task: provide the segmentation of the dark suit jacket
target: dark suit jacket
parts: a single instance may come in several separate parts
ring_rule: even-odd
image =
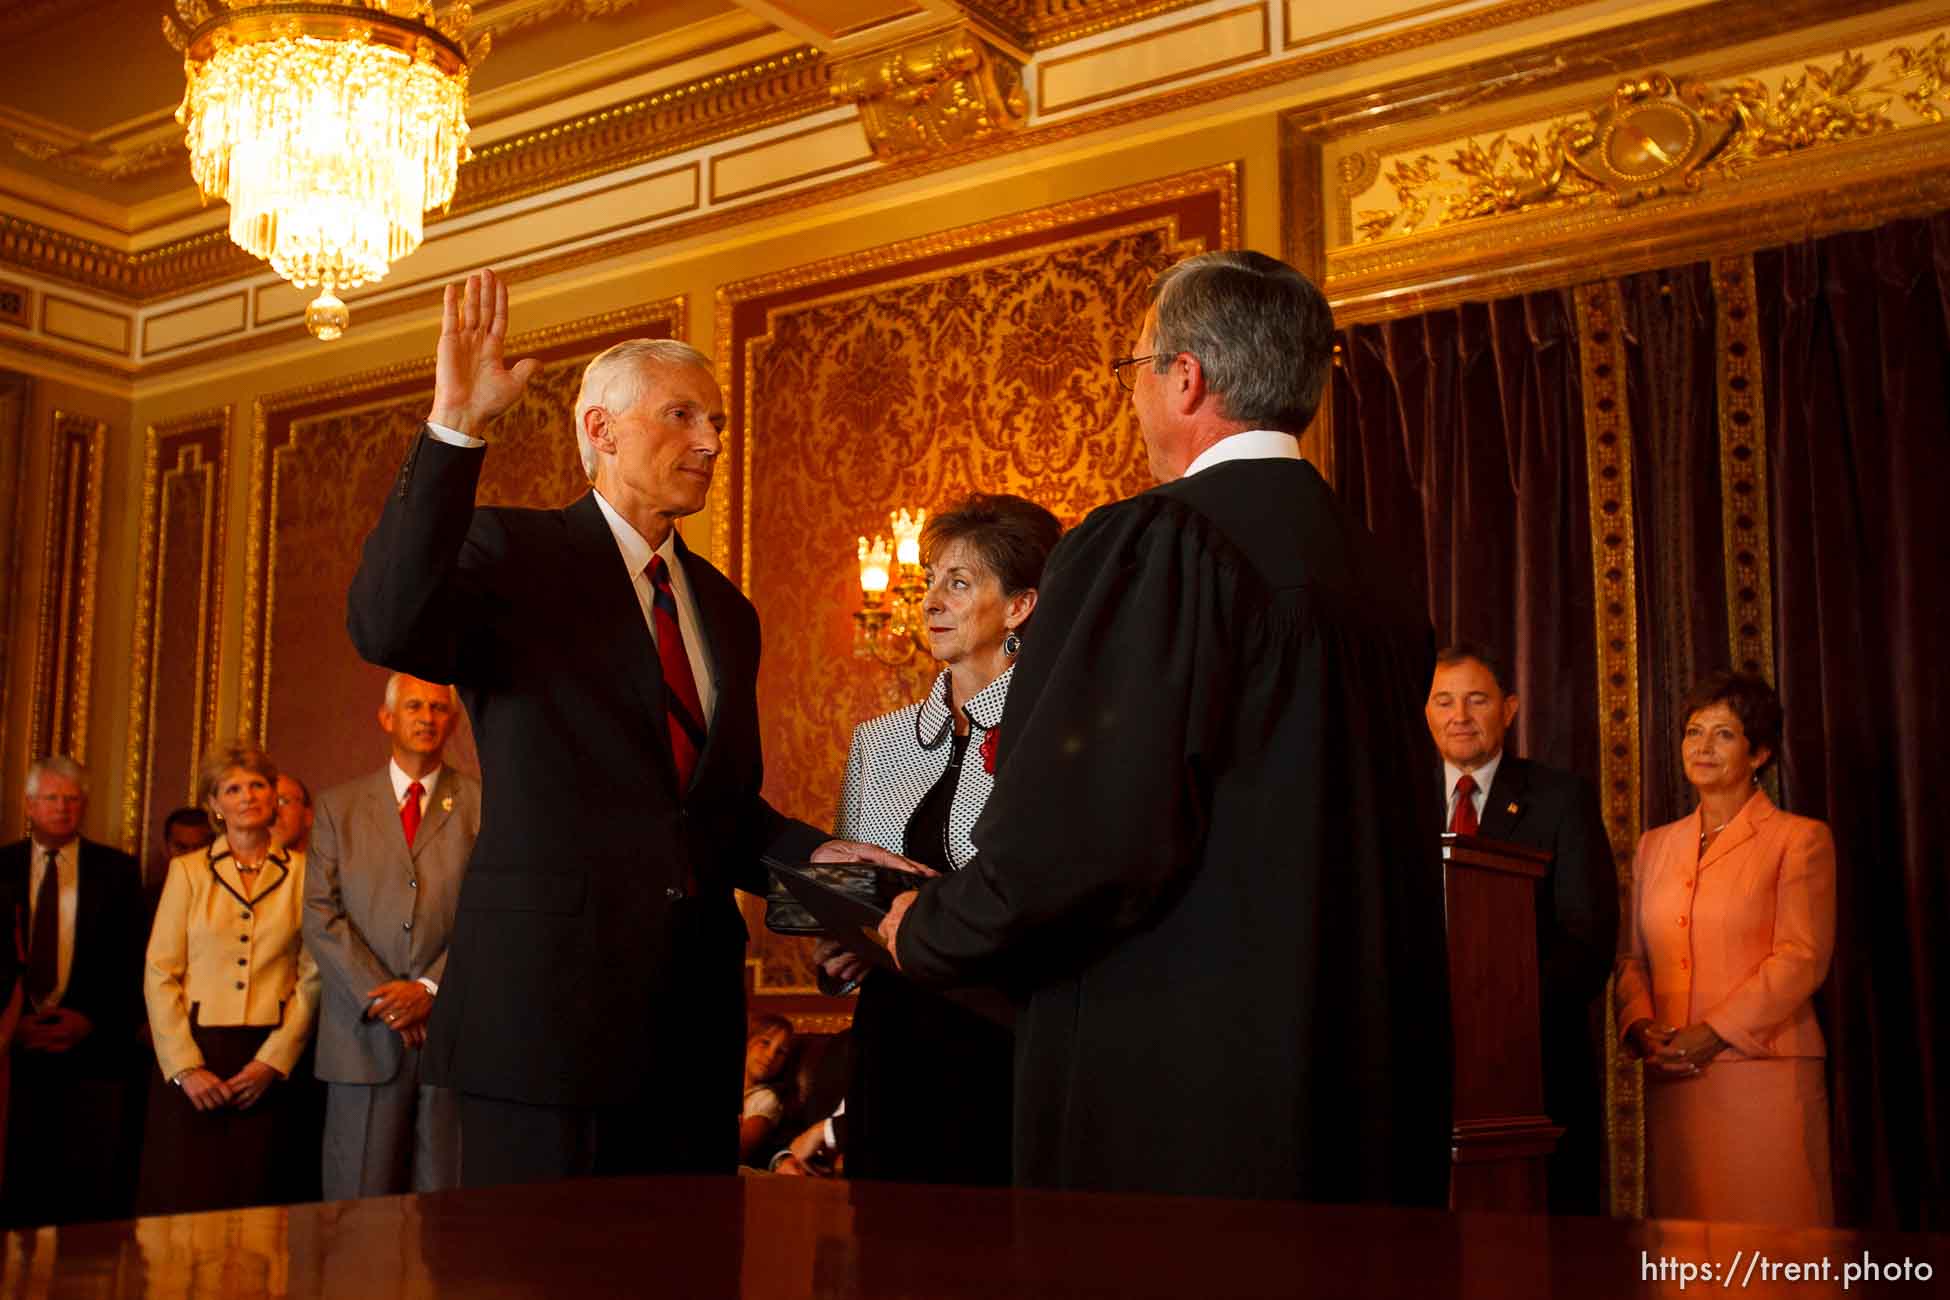
[[[94,1031],[68,1055],[72,1068],[93,1077],[119,1077],[130,1066],[144,1014],[142,987],[145,915],[139,867],[133,857],[107,846],[83,839],[79,843],[75,931],[69,977],[61,1004],[89,1018]],[[24,839],[0,848],[0,910],[6,916],[9,947],[16,923],[24,944],[29,934],[31,840]]]
[[[592,1106],[630,1101],[651,1069],[722,1076],[723,1114],[732,1115],[741,1067],[743,922],[731,900],[732,886],[764,892],[763,851],[804,858],[823,833],[777,814],[760,797],[762,767],[755,693],[760,631],[753,606],[710,564],[679,546],[718,690],[714,718],[689,789],[677,789],[658,659],[629,575],[592,494],[559,511],[473,507],[484,451],[450,446],[423,434],[413,441],[349,592],[349,633],[365,659],[427,680],[455,682],[472,719],[481,765],[483,819],[465,881],[426,1056],[431,1081],[485,1096],[536,1104]],[[659,1031],[672,996],[723,1004],[724,1042],[678,1041]],[[686,970],[671,969],[670,904],[694,878],[700,897],[684,907]]]
[[[1029,995],[1016,1029],[1015,1179],[1036,1186],[1251,1197],[1442,1204],[1449,1174],[1450,1052],[1441,887],[1427,864],[1436,810],[1401,800],[1435,756],[1422,711],[1433,654],[1431,630],[1412,588],[1309,464],[1289,459],[1226,463],[1092,513],[1053,552],[1000,725],[997,787],[972,835],[979,853],[958,872],[923,886],[898,935],[899,957],[915,980],[1005,983]]]
[[[1602,1053],[1589,1031],[1588,1011],[1601,993],[1615,961],[1619,895],[1615,867],[1596,794],[1588,782],[1573,773],[1517,757],[1506,751],[1487,795],[1479,829],[1482,836],[1552,853],[1552,861],[1537,893],[1541,1033],[1547,1109],[1554,1122],[1567,1128],[1550,1169],[1550,1202],[1554,1212],[1599,1213],[1599,1137],[1602,1132]]]

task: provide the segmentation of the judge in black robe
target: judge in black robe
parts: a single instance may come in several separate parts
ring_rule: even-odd
[[[1159,488],[1093,512],[1054,552],[1000,730],[997,790],[973,833],[978,855],[959,872],[903,897],[883,928],[904,970],[921,982],[1004,984],[1028,999],[1017,1029],[1014,1161],[1022,1186],[1441,1205],[1447,1183],[1450,1056],[1441,884],[1429,848],[1438,826],[1423,790],[1434,753],[1420,714],[1434,645],[1414,592],[1297,449],[1324,380],[1332,325],[1324,300],[1295,270],[1257,253],[1197,257],[1160,277],[1128,374]]]

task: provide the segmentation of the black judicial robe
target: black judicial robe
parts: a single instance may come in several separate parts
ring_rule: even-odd
[[[1028,998],[1017,1031],[1014,1157],[1018,1184],[1045,1187],[1440,1205],[1446,1197],[1451,1076],[1441,883],[1430,849],[1438,821],[1422,792],[1434,753],[1421,710],[1433,662],[1431,629],[1409,585],[1304,460],[1231,461],[1094,512],[1052,554],[1000,728],[998,786],[973,834],[979,854],[959,872],[923,887],[899,934],[899,959],[922,982],[998,982]]]

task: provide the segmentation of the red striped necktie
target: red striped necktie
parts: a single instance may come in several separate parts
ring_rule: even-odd
[[[681,631],[668,567],[661,555],[653,555],[648,571],[653,590],[653,611],[658,655],[665,687],[669,735],[680,791],[688,789],[707,736],[700,696]]]

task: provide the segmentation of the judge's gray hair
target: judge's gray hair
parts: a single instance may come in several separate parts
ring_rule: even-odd
[[[711,359],[688,344],[672,339],[633,339],[611,346],[591,360],[585,369],[574,409],[575,431],[580,458],[587,478],[595,480],[598,460],[584,427],[585,412],[599,406],[614,416],[625,414],[643,395],[646,367],[654,365],[678,366],[689,365],[712,371]]]
[[[1310,280],[1288,264],[1259,252],[1224,251],[1196,255],[1167,268],[1152,285],[1151,296],[1157,315],[1152,341],[1154,371],[1164,373],[1178,354],[1189,353],[1199,361],[1207,387],[1219,397],[1224,417],[1249,427],[1303,433],[1315,413],[1331,360],[1333,321],[1327,302]]]
[[[28,769],[25,782],[25,794],[30,797],[36,794],[42,778],[50,776],[71,781],[77,786],[85,799],[90,792],[90,782],[87,770],[72,758],[66,755],[50,755],[35,761]]]

